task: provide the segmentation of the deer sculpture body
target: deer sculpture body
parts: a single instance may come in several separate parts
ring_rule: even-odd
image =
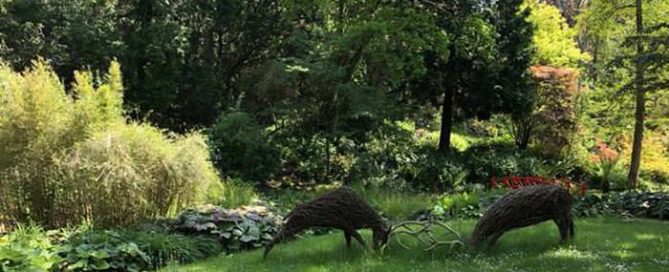
[[[572,197],[569,191],[557,185],[535,185],[511,191],[491,205],[477,224],[469,240],[470,244],[476,246],[486,241],[490,244],[494,244],[504,233],[510,230],[540,223],[549,220],[553,220],[558,227],[562,243],[574,237],[574,226],[571,215]]]
[[[293,236],[298,233],[310,227],[327,227],[339,229],[343,231],[347,246],[351,247],[351,237],[355,238],[362,246],[366,248],[366,244],[361,236],[357,231],[359,229],[370,228],[373,232],[373,238],[374,248],[378,248],[387,242],[390,230],[384,221],[374,209],[370,207],[366,201],[356,192],[350,188],[344,186],[329,192],[315,199],[297,206],[284,219],[285,224],[282,229],[266,246],[264,253],[264,259],[276,243]]]

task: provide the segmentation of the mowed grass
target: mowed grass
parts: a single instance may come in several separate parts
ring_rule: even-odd
[[[599,218],[597,219],[577,219],[576,224],[576,238],[572,243],[565,245],[558,245],[559,236],[556,226],[551,222],[510,232],[503,236],[498,244],[485,250],[474,250],[462,248],[439,248],[427,253],[418,245],[406,250],[392,240],[384,253],[379,254],[363,250],[357,243],[350,249],[346,248],[343,235],[339,233],[315,237],[309,237],[277,245],[266,260],[262,260],[262,250],[212,258],[204,261],[184,266],[174,265],[168,267],[162,271],[341,271],[669,271],[669,222],[636,219],[626,220],[611,218]],[[448,222],[451,226],[463,233],[469,234],[475,222],[470,220]],[[370,232],[363,232],[365,239],[370,242]],[[402,240],[409,242],[409,237]]]

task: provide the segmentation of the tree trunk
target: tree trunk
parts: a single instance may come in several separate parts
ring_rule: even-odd
[[[324,180],[328,182],[331,182],[330,177],[331,179],[330,172],[331,155],[330,150],[330,135],[326,135],[325,140],[325,148],[326,156],[325,161],[326,159],[325,166]]]
[[[514,137],[515,143],[519,150],[526,150],[529,144],[529,142],[532,132],[534,124],[532,116],[525,116],[523,117],[517,117],[512,120],[512,133]]]
[[[636,73],[635,77],[636,93],[636,102],[635,121],[633,146],[630,169],[628,177],[628,183],[629,189],[636,189],[638,182],[638,177],[640,165],[644,125],[645,107],[645,90],[643,86],[644,78],[644,65],[638,58],[636,61]],[[642,0],[636,0],[636,21],[637,35],[642,35],[644,31],[643,27],[642,8]],[[643,40],[639,39],[637,41],[637,56],[641,56],[644,52]]]
[[[452,120],[453,102],[453,98],[454,94],[452,88],[448,87],[444,89],[444,100],[442,104],[442,109],[441,124],[439,146],[439,151],[443,153],[449,152],[450,145],[450,141],[452,129]]]
[[[605,176],[603,180],[601,185],[602,193],[607,194],[610,192],[610,183],[608,179],[608,174],[605,174]]]

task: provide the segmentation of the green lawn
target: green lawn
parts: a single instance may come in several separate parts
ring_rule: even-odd
[[[497,245],[484,251],[442,248],[429,252],[422,251],[420,247],[410,250],[405,249],[392,242],[383,255],[362,250],[357,244],[350,250],[345,247],[343,236],[338,233],[316,237],[310,237],[278,245],[273,250],[267,260],[263,261],[260,250],[228,256],[222,256],[185,266],[172,265],[162,271],[669,271],[669,223],[649,220],[625,220],[609,218],[581,219],[576,221],[576,240],[570,245],[558,246],[558,231],[552,222],[507,233]],[[473,221],[456,221],[448,224],[464,233],[469,233],[474,223]],[[370,240],[370,232],[365,232],[365,238]]]

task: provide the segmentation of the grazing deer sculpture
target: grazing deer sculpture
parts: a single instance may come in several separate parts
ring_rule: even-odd
[[[553,220],[558,227],[561,237],[561,242],[564,242],[574,237],[574,225],[571,213],[572,197],[569,191],[558,185],[535,185],[519,189],[513,190],[491,205],[476,225],[469,241],[471,245],[475,246],[487,241],[491,245],[495,243],[504,233],[510,230],[537,224],[549,220]]]
[[[268,254],[276,243],[284,239],[291,237],[305,229],[312,227],[328,227],[343,230],[347,246],[350,248],[351,244],[351,237],[355,238],[366,249],[366,245],[363,239],[357,231],[358,229],[371,228],[373,232],[373,238],[374,248],[378,249],[387,242],[390,229],[376,211],[356,192],[350,188],[344,186],[327,193],[322,196],[297,206],[285,217],[285,223],[282,229],[266,246],[264,253],[264,259]]]

